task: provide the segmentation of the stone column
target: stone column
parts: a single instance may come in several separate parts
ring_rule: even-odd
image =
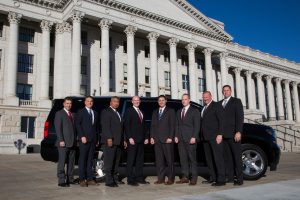
[[[265,77],[265,78],[267,82],[268,101],[269,111],[269,120],[271,121],[276,120],[275,104],[274,95],[274,91],[272,81],[272,76],[269,75]]]
[[[81,20],[84,15],[85,14],[79,11],[74,11],[71,17],[73,22],[72,41],[72,90],[71,94],[74,96],[80,96],[81,75]]]
[[[6,72],[4,77],[5,81],[5,89],[6,91],[4,104],[13,105],[17,106],[19,103],[18,99],[16,95],[17,77],[17,73],[18,51],[18,43],[19,29],[19,25],[22,15],[17,13],[11,12],[9,12],[8,16],[8,20],[10,24],[10,28],[8,40],[8,46],[7,63]]]
[[[127,37],[127,89],[128,94],[132,96],[136,95],[136,79],[135,60],[135,56],[134,37],[136,30],[137,32],[137,27],[133,26],[127,26],[124,32],[126,33]]]
[[[227,85],[227,79],[228,73],[226,64],[226,60],[227,54],[226,52],[222,52],[221,54],[220,52],[220,64],[221,80],[221,87],[224,87],[222,86]]]
[[[235,73],[235,77],[236,93],[236,97],[240,98],[242,101],[242,95],[241,91],[242,93],[241,89],[242,91],[241,86],[241,68],[237,67],[233,69],[234,75]],[[244,105],[244,102],[243,103]]]
[[[111,26],[112,22],[113,24],[112,20],[107,19],[103,19],[99,22],[98,26],[99,25],[101,29],[101,54],[102,52],[101,59],[101,95],[105,94],[104,95],[109,93],[109,82],[110,84],[109,67],[110,62],[109,53],[109,30]]]
[[[284,80],[285,93],[286,101],[286,106],[287,120],[291,120],[292,121],[293,119],[292,106],[291,102],[291,98],[290,87],[289,88],[290,81],[288,80]]]
[[[170,50],[170,67],[171,85],[171,95],[172,99],[177,99],[179,98],[178,93],[179,92],[178,87],[178,76],[177,59],[177,52],[176,48],[177,44],[179,41],[179,39],[175,38],[170,38],[167,43],[169,44]]]
[[[279,120],[283,120],[284,118],[284,108],[283,99],[282,88],[281,83],[282,79],[280,78],[275,78],[276,86],[276,90],[277,102],[278,114],[278,118]]]
[[[249,70],[248,70],[246,71],[245,71],[247,86],[247,90],[248,104],[248,108],[251,109],[255,109],[254,101],[253,100],[253,96],[254,94],[252,92],[252,82],[251,77],[252,79],[252,74],[253,72]]]
[[[265,118],[267,115],[266,106],[265,101],[266,103],[265,99],[264,84],[262,80],[262,76],[264,76],[260,73],[256,73],[255,76],[257,80],[258,96],[258,102],[260,111],[264,112]]]
[[[188,71],[189,75],[189,87],[190,97],[192,101],[197,102],[197,84],[196,75],[195,58],[195,48],[198,46],[194,43],[190,43],[185,47],[188,51],[189,59],[189,67]]]
[[[300,121],[300,116],[299,103],[298,88],[298,83],[296,82],[292,82],[293,90],[294,105],[295,115],[295,120],[298,124]]]
[[[151,93],[151,97],[157,97],[158,95],[158,74],[157,55],[157,39],[159,36],[159,34],[154,32],[152,32],[148,34],[147,38],[149,39],[150,45],[150,77]]]
[[[42,56],[41,60],[40,81],[40,98],[43,102],[43,106],[47,106],[47,107],[51,106],[51,102],[49,100],[49,75],[50,68],[49,70],[50,62],[50,33],[53,23],[49,21],[43,19],[40,25],[40,26],[42,30]]]
[[[206,90],[212,92],[210,93],[214,94],[213,87],[212,74],[212,70],[211,55],[213,51],[213,49],[209,48],[207,48],[203,50],[204,56],[205,54],[205,72],[206,86]],[[215,98],[217,97],[212,97]]]

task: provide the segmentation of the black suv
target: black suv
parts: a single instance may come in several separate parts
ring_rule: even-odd
[[[280,155],[280,149],[276,142],[276,135],[275,130],[268,126],[244,123],[242,142],[242,154],[244,178],[248,180],[253,180],[258,179],[264,175],[269,165],[271,171],[276,170]],[[57,162],[58,158],[58,154],[56,146],[55,147],[56,135],[54,125],[54,121],[55,113],[63,107],[63,99],[57,99],[53,101],[53,107],[51,110],[45,123],[44,134],[44,138],[41,143],[41,155],[44,160],[49,161]],[[151,122],[152,111],[158,107],[157,100],[156,98],[141,98],[141,103],[140,108],[144,111],[144,115],[147,125],[147,131],[149,131]],[[153,168],[155,167],[154,161],[155,161],[153,145],[147,144],[149,145],[145,145],[145,158],[144,160],[145,166]],[[104,108],[109,107],[110,97],[94,97],[94,109],[100,113]],[[199,168],[206,166],[203,145],[200,141],[197,150],[198,164]],[[131,98],[125,97],[120,98],[120,105],[118,110],[121,114],[123,116],[126,109],[131,106]],[[72,112],[76,113],[80,109],[84,107],[84,97],[74,97],[73,100]],[[101,148],[98,148],[95,156],[95,170],[97,171],[102,169],[103,165]],[[171,107],[176,110],[180,109],[182,106],[180,100],[168,100],[167,106]],[[180,167],[177,146],[175,144],[175,162],[174,164],[177,169]],[[120,167],[126,166],[126,150],[123,150]],[[200,110],[201,112],[202,106],[193,102],[192,105]],[[78,151],[76,154],[78,160]]]

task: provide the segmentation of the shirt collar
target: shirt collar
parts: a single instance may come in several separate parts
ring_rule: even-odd
[[[186,106],[184,106],[185,111],[187,111],[189,109],[190,105],[190,104]]]
[[[226,100],[228,102],[230,100],[231,96],[227,97],[229,98],[224,98],[224,100]]]
[[[211,104],[213,100],[212,100],[206,105],[205,106],[206,108]]]
[[[162,110],[162,112],[165,110],[166,106],[162,107],[164,108],[159,107],[159,110]]]
[[[63,108],[64,110],[67,114],[71,113],[71,111],[66,110],[68,109]]]

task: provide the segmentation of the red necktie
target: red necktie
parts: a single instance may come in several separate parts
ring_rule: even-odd
[[[143,117],[139,109],[137,107],[138,114],[141,122],[142,124],[143,118]]]
[[[185,114],[185,108],[183,108],[182,110],[181,117],[182,122],[183,121]]]
[[[71,112],[68,112],[68,116],[72,123],[73,123],[73,119],[72,114]]]

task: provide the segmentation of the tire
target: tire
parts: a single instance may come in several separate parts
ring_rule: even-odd
[[[243,144],[242,147],[242,151],[243,171],[243,176],[245,180],[256,180],[264,176],[268,166],[267,158],[265,152],[259,147],[253,144]]]

